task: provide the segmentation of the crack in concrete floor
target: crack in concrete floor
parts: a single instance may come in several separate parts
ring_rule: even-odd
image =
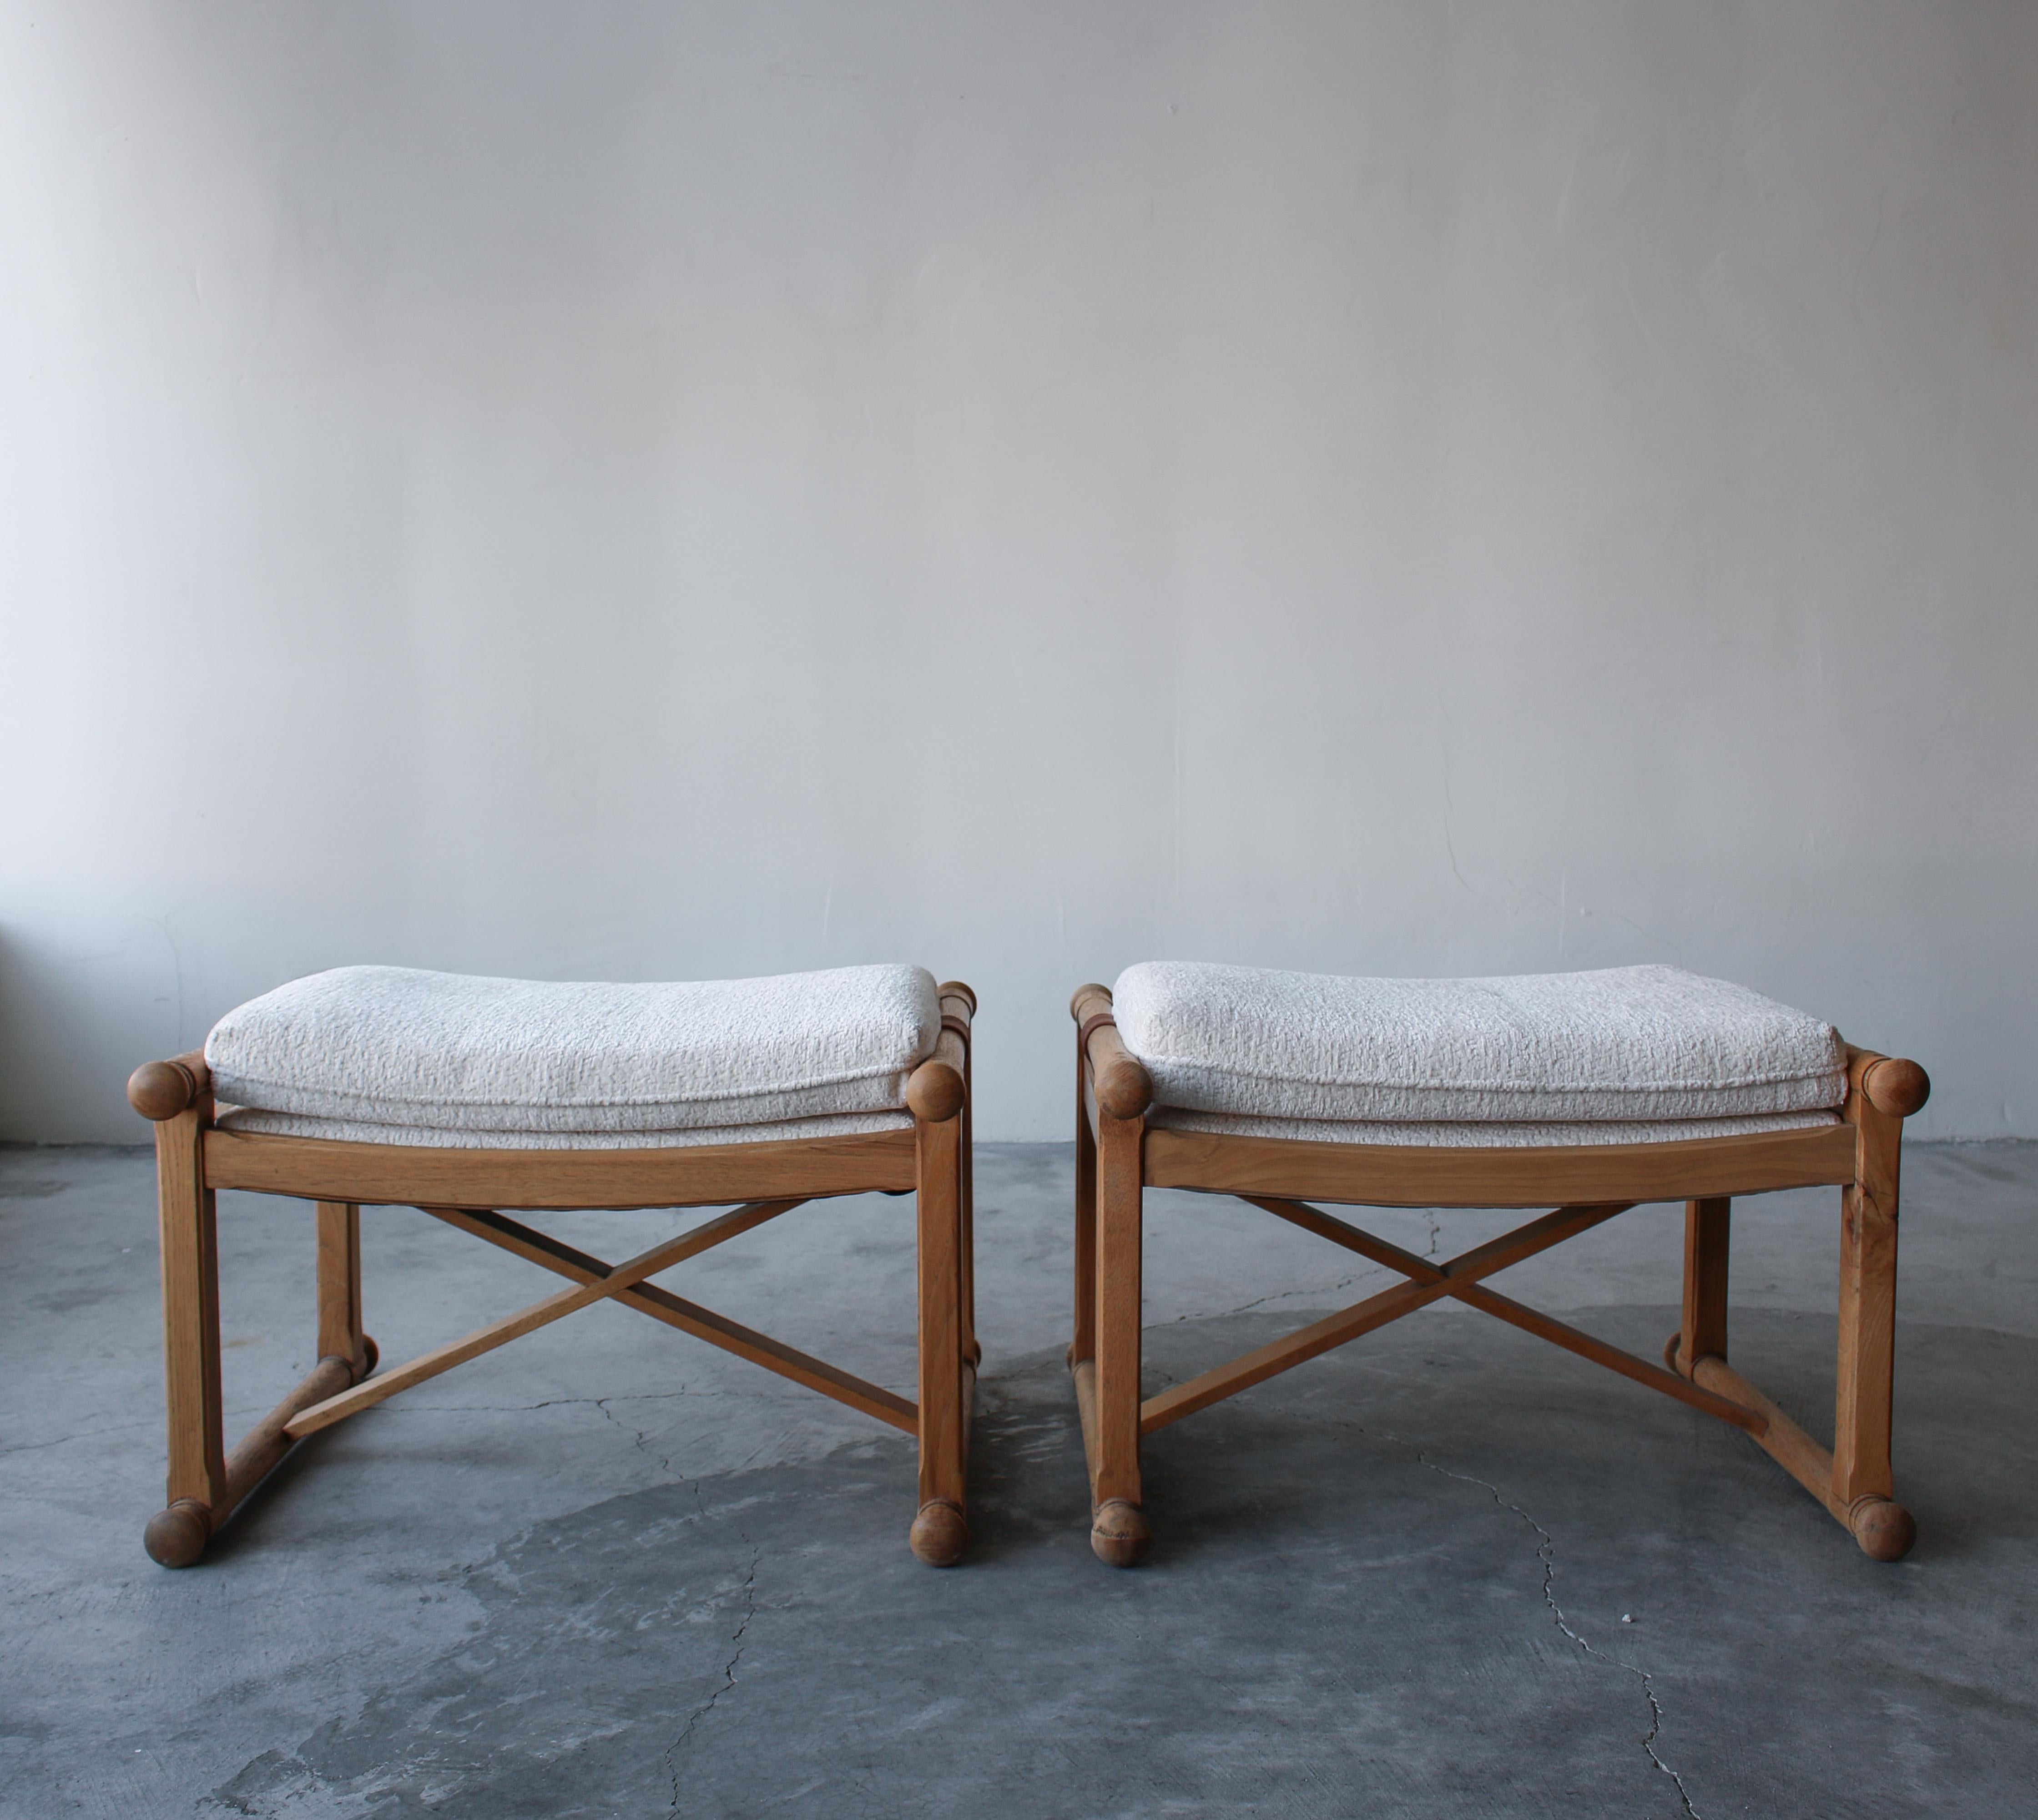
[[[756,1581],[761,1551],[751,1544],[750,1564],[741,1590],[744,1602],[743,1617],[731,1636],[733,1651],[722,1670],[722,1680],[689,1715],[682,1731],[663,1754],[671,1785],[670,1809],[677,1812],[681,1807],[681,1776],[678,1754],[691,1742],[698,1727],[710,1715],[723,1696],[737,1685],[737,1670],[744,1651],[746,1635],[756,1613]],[[704,1503],[700,1511],[704,1519],[706,1514]]]
[[[1506,1498],[1498,1487],[1484,1480],[1442,1466],[1430,1458],[1419,1447],[1413,1447],[1416,1459],[1434,1473],[1481,1488],[1490,1494],[1497,1506],[1521,1519],[1537,1536],[1536,1553],[1544,1570],[1540,1593],[1558,1629],[1587,1656],[1636,1675],[1650,1710],[1651,1723],[1641,1745],[1656,1769],[1672,1780],[1687,1820],[1701,1820],[1682,1776],[1663,1759],[1654,1746],[1663,1726],[1664,1711],[1654,1691],[1654,1678],[1650,1672],[1617,1659],[1597,1647],[1572,1625],[1555,1594],[1555,1539],[1549,1531],[1524,1508]]]

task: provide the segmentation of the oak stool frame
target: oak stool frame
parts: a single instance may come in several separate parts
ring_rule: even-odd
[[[923,1562],[953,1565],[966,1546],[966,1468],[977,1365],[972,1261],[971,1039],[976,997],[966,984],[950,981],[938,988],[942,1022],[936,1049],[909,1075],[905,1095],[913,1128],[788,1140],[653,1148],[527,1150],[411,1147],[233,1132],[215,1125],[210,1078],[202,1051],[142,1066],[129,1080],[130,1103],[156,1125],[169,1451],[166,1507],[146,1525],[144,1547],[163,1566],[192,1565],[248,1495],[301,1439],[591,1303],[610,1299],[913,1435],[919,1443],[919,1507],[909,1543]],[[918,1400],[913,1402],[652,1283],[647,1279],[813,1200],[874,1192],[917,1195]],[[315,1203],[318,1364],[229,1453],[223,1435],[215,1200],[222,1188],[297,1197]],[[407,1204],[567,1280],[572,1286],[378,1375],[377,1344],[362,1329],[360,1208]],[[741,1203],[635,1257],[612,1265],[525,1225],[506,1211],[711,1207]]]
[[[1925,1104],[1930,1083],[1917,1064],[1847,1045],[1847,1097],[1837,1125],[1666,1143],[1511,1148],[1384,1146],[1179,1131],[1148,1124],[1152,1082],[1116,1031],[1109,989],[1089,984],[1070,1003],[1078,1027],[1074,1334],[1069,1352],[1091,1485],[1093,1549],[1111,1565],[1134,1565],[1150,1545],[1139,1462],[1142,1437],[1448,1295],[1742,1429],[1827,1507],[1873,1558],[1897,1560],[1914,1545],[1915,1522],[1894,1500],[1890,1450],[1900,1163],[1903,1121]],[[1141,1398],[1142,1199],[1146,1186],[1229,1194],[1409,1279],[1143,1401]],[[1842,1188],[1835,1443],[1830,1452],[1726,1362],[1731,1197],[1820,1185]],[[1682,1319],[1657,1366],[1494,1291],[1483,1280],[1644,1202],[1686,1201]],[[1308,1204],[1316,1200],[1381,1207],[1555,1208],[1521,1227],[1442,1264],[1407,1252]]]

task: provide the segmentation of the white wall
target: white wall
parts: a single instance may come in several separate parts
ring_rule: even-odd
[[[2038,661],[2038,7],[2015,4],[0,4],[0,1136],[138,1140],[121,1086],[135,1062],[195,1045],[218,1012],[296,973],[362,959],[560,977],[707,976],[911,957],[979,988],[981,1135],[1059,1138],[1068,1120],[1070,988],[1151,955],[1392,973],[1535,970],[1666,959],[1775,992],[1932,1070],[1930,1133],[2038,1136],[2032,682]]]

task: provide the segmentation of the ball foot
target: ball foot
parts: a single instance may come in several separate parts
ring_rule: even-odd
[[[1130,1568],[1138,1564],[1146,1554],[1150,1541],[1150,1528],[1140,1507],[1124,1500],[1113,1499],[1100,1506],[1093,1514],[1091,1540],[1093,1550],[1100,1561],[1117,1568]]]
[[[946,1500],[932,1500],[922,1507],[911,1526],[908,1539],[913,1553],[922,1562],[934,1567],[950,1567],[960,1560],[968,1543],[968,1531],[964,1513],[959,1507]]]
[[[195,1500],[178,1500],[151,1519],[145,1529],[144,1547],[150,1558],[165,1568],[184,1568],[195,1564],[203,1556],[210,1541],[211,1525],[208,1511]]]
[[[1889,1500],[1875,1496],[1857,1500],[1849,1511],[1849,1526],[1862,1549],[1873,1559],[1890,1563],[1903,1559],[1914,1546],[1917,1535],[1915,1521],[1908,1510]]]
[[[379,1361],[379,1348],[373,1337],[363,1334],[362,1344],[364,1355],[364,1362],[356,1379],[358,1382],[373,1374]]]

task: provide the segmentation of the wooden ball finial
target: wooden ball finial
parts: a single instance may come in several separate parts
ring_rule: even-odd
[[[960,1562],[968,1541],[966,1520],[960,1507],[948,1500],[931,1500],[921,1507],[910,1530],[909,1542],[913,1553],[922,1562],[934,1567],[949,1567]]]
[[[1130,1119],[1139,1117],[1152,1103],[1153,1093],[1151,1079],[1143,1065],[1123,1050],[1094,1071],[1094,1087],[1098,1107],[1115,1118]]]
[[[150,1556],[162,1567],[177,1568],[195,1564],[203,1556],[209,1542],[211,1526],[209,1513],[195,1500],[180,1499],[152,1518],[145,1529],[144,1547]]]
[[[1910,1511],[1885,1497],[1867,1497],[1857,1501],[1850,1512],[1849,1526],[1862,1549],[1873,1559],[1889,1563],[1901,1560],[1910,1553],[1916,1541],[1916,1524]]]
[[[909,1079],[906,1091],[907,1104],[916,1117],[930,1123],[941,1123],[956,1116],[964,1103],[964,1086],[961,1075],[951,1064],[936,1059],[919,1064]]]
[[[1116,1568],[1130,1568],[1138,1564],[1147,1553],[1150,1542],[1150,1528],[1140,1507],[1123,1500],[1111,1500],[1099,1507],[1093,1515],[1091,1534],[1092,1549],[1100,1560]]]
[[[1870,1104],[1892,1117],[1907,1117],[1922,1108],[1930,1096],[1930,1083],[1926,1071],[1915,1061],[1894,1057],[1881,1060],[1869,1067],[1863,1076],[1863,1089]]]
[[[130,1077],[127,1090],[131,1105],[140,1115],[154,1122],[162,1122],[184,1113],[196,1097],[195,1085],[188,1072],[175,1061],[152,1061],[138,1067]]]

